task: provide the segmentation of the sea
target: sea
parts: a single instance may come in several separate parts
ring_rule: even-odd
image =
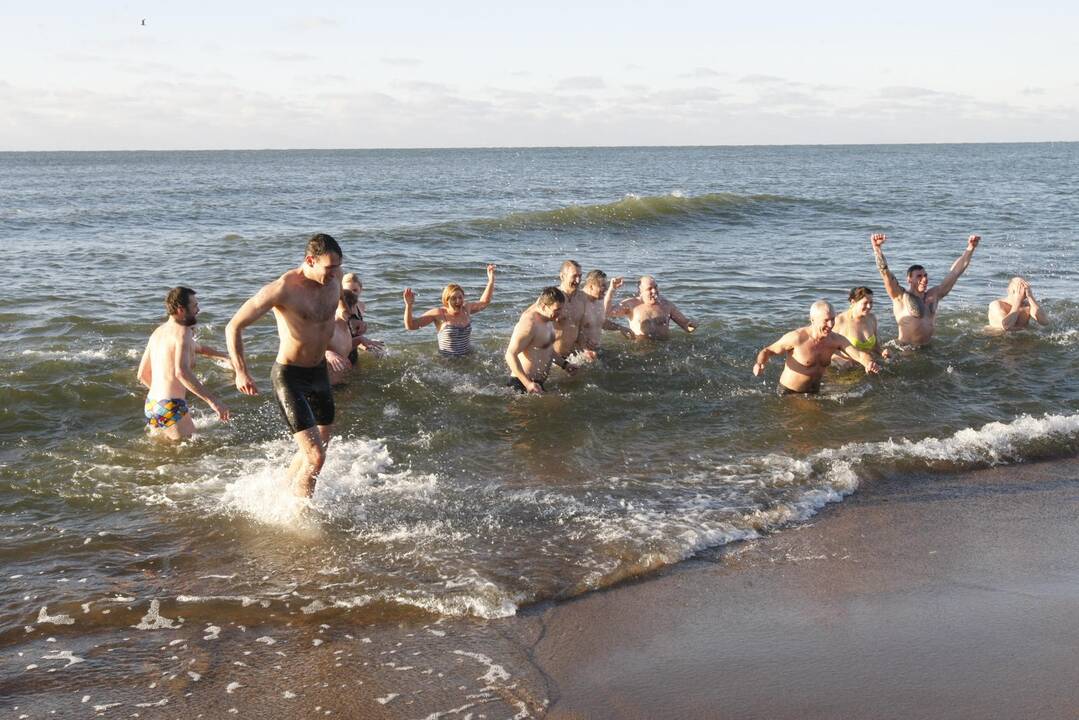
[[[63,681],[64,669],[123,646],[122,638],[184,625],[213,635],[223,627],[438,622],[456,618],[483,624],[631,580],[730,544],[796,528],[824,507],[884,477],[946,473],[1079,454],[1079,297],[1079,143],[945,145],[166,152],[0,153],[0,654],[6,655],[0,697],[16,698],[48,671],[50,692],[72,694],[89,681]],[[331,233],[344,248],[344,269],[361,275],[369,335],[387,344],[385,357],[363,356],[348,383],[336,389],[337,420],[325,468],[310,502],[290,497],[283,474],[295,448],[270,394],[241,396],[227,365],[200,358],[196,371],[233,411],[226,424],[194,398],[196,436],[178,446],[155,441],[146,433],[136,367],[171,286],[187,285],[199,293],[198,342],[224,349],[224,326],[248,296],[302,260],[305,241],[313,232]],[[829,371],[818,397],[778,397],[778,359],[758,379],[751,372],[757,350],[808,320],[809,305],[822,297],[843,311],[852,285],[874,288],[882,340],[895,338],[896,325],[873,260],[869,236],[886,232],[885,254],[896,274],[919,262],[938,283],[975,233],[983,237],[968,269],[942,304],[932,345],[896,354],[875,377],[857,370]],[[663,342],[634,342],[608,332],[601,357],[570,377],[555,367],[543,397],[511,393],[503,353],[515,322],[567,259],[627,280],[615,300],[628,298],[644,273],[699,327]],[[460,361],[439,357],[433,327],[409,332],[402,325],[402,290],[414,289],[417,312],[438,305],[442,286],[456,281],[474,301],[484,288],[486,263],[498,265],[493,303],[473,318],[474,355]],[[1002,335],[987,331],[987,306],[1016,274],[1027,278],[1052,321],[1048,327]],[[278,342],[268,316],[246,331],[248,359],[264,392]]]

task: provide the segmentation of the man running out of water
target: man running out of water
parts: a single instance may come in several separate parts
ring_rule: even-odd
[[[153,332],[147,344],[138,369],[137,377],[149,390],[144,405],[144,415],[152,433],[174,441],[187,439],[194,433],[194,426],[186,399],[188,390],[211,406],[223,422],[229,419],[231,411],[194,375],[194,355],[199,354],[211,357],[228,358],[226,353],[200,344],[194,339],[193,328],[200,310],[195,291],[187,287],[180,286],[170,289],[164,303],[169,318]]]
[[[898,327],[898,341],[904,345],[921,346],[929,343],[935,331],[935,322],[940,302],[952,289],[958,279],[969,266],[974,252],[981,239],[978,235],[969,235],[966,251],[952,264],[949,272],[938,286],[929,288],[929,277],[922,265],[911,265],[907,272],[908,288],[904,289],[889,268],[881,249],[886,239],[885,234],[872,234],[871,241],[877,267],[889,296],[893,302],[893,311]]]
[[[325,462],[335,411],[325,354],[335,329],[335,314],[340,298],[341,269],[343,253],[334,237],[321,233],[313,236],[307,243],[303,263],[262,288],[244,303],[228,324],[226,331],[229,353],[236,372],[235,384],[243,394],[258,395],[259,390],[249,371],[244,353],[242,330],[270,311],[274,310],[279,338],[279,348],[271,372],[272,385],[279,408],[299,448],[288,469],[288,478],[293,492],[299,496],[309,497],[313,494],[317,478]]]
[[[1029,327],[1032,318],[1039,325],[1048,326],[1050,321],[1048,315],[1034,296],[1029,282],[1018,276],[1012,278],[1009,283],[1006,297],[991,302],[988,309],[989,324],[992,328],[1005,331],[1020,330]]]
[[[619,308],[611,311],[611,317],[620,316],[629,318],[629,327],[636,339],[667,340],[670,335],[670,324],[672,320],[687,333],[693,333],[696,329],[697,325],[682,314],[674,303],[660,295],[658,285],[654,277],[647,275],[640,278],[638,285],[639,292],[637,296],[623,301]]]
[[[551,286],[544,289],[536,301],[523,312],[515,327],[505,354],[505,359],[511,374],[509,384],[517,393],[540,394],[544,392],[544,383],[549,373],[550,365],[554,362],[571,374],[576,370],[555,350],[556,335],[555,326],[566,301],[565,296],[559,288]]]
[[[810,308],[810,324],[787,333],[774,343],[760,350],[753,368],[753,375],[761,376],[770,357],[785,354],[785,365],[779,381],[779,394],[814,394],[819,392],[822,377],[836,353],[843,352],[863,366],[867,374],[879,372],[879,367],[870,354],[853,346],[847,338],[832,331],[836,315],[831,305],[823,300],[817,300]]]

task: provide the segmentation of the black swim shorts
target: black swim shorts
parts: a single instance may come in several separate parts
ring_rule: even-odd
[[[528,390],[518,378],[511,376],[506,385],[511,388],[516,392],[520,394],[528,394]],[[543,382],[537,382],[541,390],[545,390]]]
[[[271,377],[276,399],[286,423],[293,433],[304,431],[317,425],[326,426],[333,424],[335,413],[335,409],[326,361],[316,366],[306,367],[274,363],[271,372]]]

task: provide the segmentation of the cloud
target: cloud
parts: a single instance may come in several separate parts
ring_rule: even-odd
[[[931,89],[911,86],[890,86],[881,89],[879,93],[880,97],[886,99],[902,100],[907,99],[929,99],[941,97],[944,94]]]
[[[416,80],[398,83],[398,86],[415,92],[427,94],[449,94],[454,91],[450,86],[440,83]]]
[[[751,74],[742,77],[738,82],[743,84],[756,85],[792,84],[791,82],[783,78],[775,76],[760,74]]]
[[[1021,90],[1020,94],[1024,96],[1041,96],[1046,94],[1046,90],[1044,88],[1036,87],[1026,87]]]
[[[383,64],[399,67],[416,67],[424,63],[419,59],[407,57],[384,57],[380,59]]]
[[[335,29],[342,26],[342,22],[340,20],[323,16],[300,16],[287,19],[284,23],[287,30],[305,32],[331,29]]]
[[[597,90],[606,88],[606,83],[601,77],[595,76],[573,76],[564,78],[557,83],[556,88],[559,90],[570,90],[574,91],[587,90]]]
[[[697,67],[686,73],[681,74],[679,77],[686,78],[695,78],[695,79],[720,77],[725,74],[707,67]]]
[[[317,59],[315,56],[307,53],[286,52],[278,51],[270,51],[264,55],[270,60],[276,62],[294,63],[299,62],[309,62]]]

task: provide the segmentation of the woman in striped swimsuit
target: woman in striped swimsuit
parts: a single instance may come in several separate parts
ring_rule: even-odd
[[[410,287],[403,292],[404,308],[404,325],[407,330],[416,330],[432,323],[436,325],[439,351],[443,356],[452,357],[464,356],[471,352],[471,315],[484,309],[489,305],[494,292],[495,265],[489,264],[487,268],[487,285],[478,302],[466,303],[462,286],[455,283],[446,286],[442,294],[442,306],[430,309],[418,317],[414,317],[413,312],[414,294]]]

